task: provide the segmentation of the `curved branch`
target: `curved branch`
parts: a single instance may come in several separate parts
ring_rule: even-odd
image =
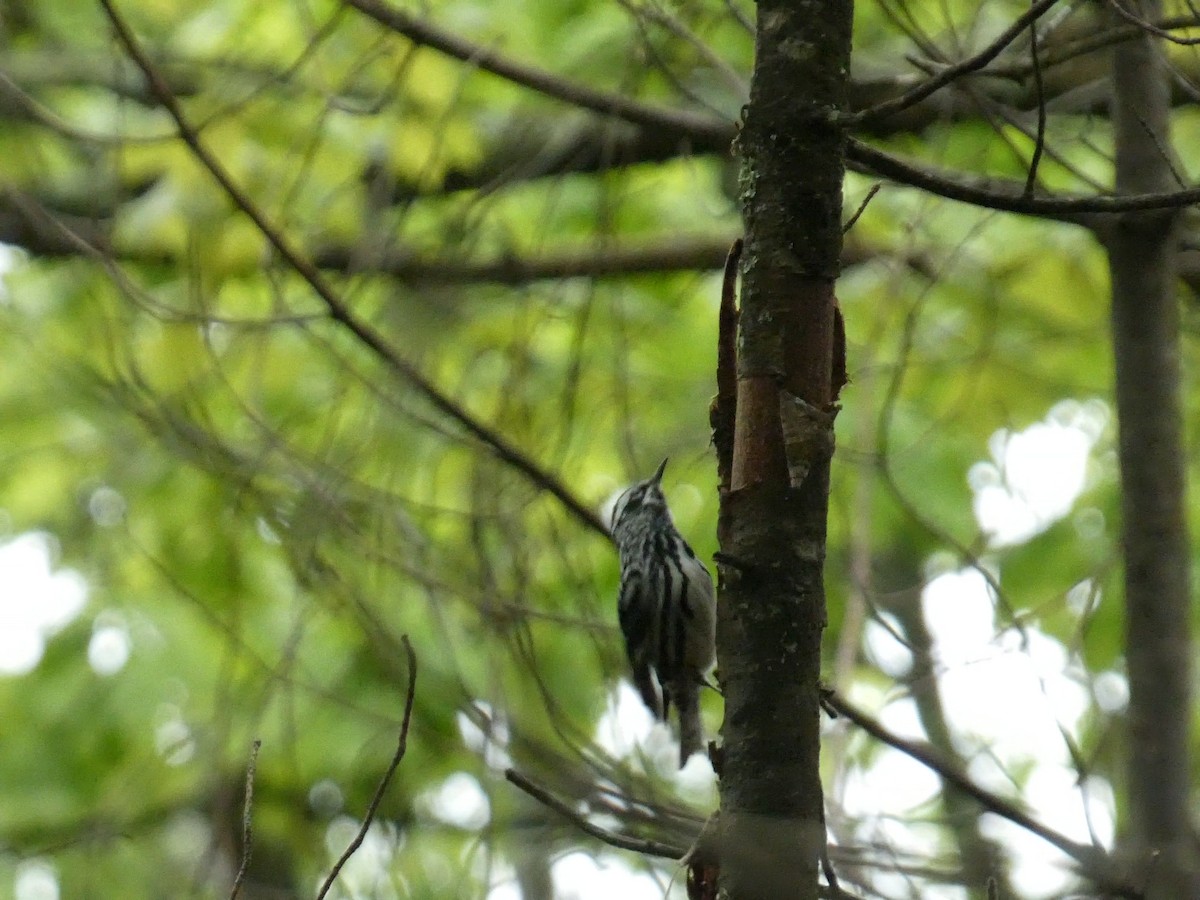
[[[111,0],[100,0],[120,42],[144,74],[152,90],[176,124],[180,137],[192,153],[242,212],[246,214],[288,265],[307,282],[328,309],[330,318],[346,329],[390,369],[410,384],[439,411],[463,427],[467,432],[490,448],[499,459],[523,474],[529,481],[552,494],[584,525],[607,539],[612,539],[601,518],[577,498],[553,475],[542,468],[495,430],[482,422],[443,393],[390,345],[382,335],[356,316],[319,271],[268,219],[266,215],[242,190],[189,123],[172,91],[145,53]]]
[[[404,710],[395,752],[371,800],[359,830],[346,849],[329,872],[317,895],[317,900],[325,898],[344,865],[360,846],[376,814],[384,793],[392,777],[406,753],[408,737],[414,703],[417,672],[417,660],[409,638],[405,633],[401,639],[407,658],[408,680]],[[108,0],[100,0],[107,6]]]
[[[252,812],[253,794],[256,772],[257,759],[261,746],[261,740],[256,739],[252,742],[246,777],[242,821],[242,845],[241,860],[229,894],[229,900],[236,900],[251,862],[253,845]]]
[[[1099,217],[1128,212],[1179,208],[1200,203],[1200,187],[1190,187],[1178,191],[1110,196],[1076,197],[1024,197],[1022,184],[998,179],[986,179],[974,184],[944,174],[936,174],[855,139],[849,139],[846,157],[858,170],[877,175],[951,199],[987,208],[1036,216],[1096,228],[1100,227]]]

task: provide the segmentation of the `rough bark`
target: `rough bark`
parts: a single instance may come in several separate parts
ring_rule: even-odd
[[[829,123],[835,112],[844,110],[853,3],[765,0],[759,3],[755,69],[739,145],[745,237],[736,400],[720,397],[718,403],[736,403],[730,484],[723,496],[719,528],[723,586],[718,616],[718,664],[726,701],[721,792],[721,888],[731,900],[809,898],[817,896],[817,863],[825,835],[819,771],[818,685],[821,638],[826,619],[823,578],[834,401],[843,378],[838,349],[840,329],[833,290],[841,243],[841,193],[844,135]]]
[[[1146,898],[1200,896],[1195,845],[1188,816],[1191,653],[1189,618],[1189,550],[1185,511],[1185,470],[1180,393],[1179,309],[1175,295],[1176,215],[1164,212],[1123,216],[1107,236],[1112,288],[1112,313],[1122,497],[1127,666],[1130,687],[1126,845],[1136,881],[1146,884]],[[1169,78],[1158,39],[1146,34],[1114,50],[1112,115],[1115,135],[1117,192],[1125,193],[1177,188],[1168,146]],[[1159,2],[1142,2],[1136,13],[1149,20],[1161,14]]]

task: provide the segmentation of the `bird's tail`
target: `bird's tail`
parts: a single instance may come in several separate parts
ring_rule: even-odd
[[[700,716],[699,685],[695,680],[681,680],[675,685],[672,695],[678,709],[680,737],[680,768],[684,766],[692,754],[701,750],[704,742],[703,729]]]

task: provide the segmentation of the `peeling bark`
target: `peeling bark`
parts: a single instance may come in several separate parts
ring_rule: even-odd
[[[840,255],[844,134],[830,122],[846,106],[852,3],[766,0],[759,3],[755,69],[745,121],[738,143],[745,228],[733,455],[729,488],[723,493],[719,526],[722,584],[718,615],[718,663],[726,704],[721,792],[721,888],[731,898],[816,898],[818,861],[825,837],[819,763],[819,695],[820,643],[826,620],[823,574],[834,402],[845,369],[835,350],[838,327],[833,285]]]

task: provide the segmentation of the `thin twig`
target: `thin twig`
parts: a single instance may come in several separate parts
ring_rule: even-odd
[[[301,253],[236,183],[217,157],[210,151],[186,117],[173,91],[151,61],[114,5],[113,0],[100,0],[119,41],[146,78],[153,93],[174,121],[184,143],[239,209],[248,216],[260,232],[287,263],[315,292],[329,311],[329,316],[348,331],[390,369],[410,384],[436,408],[489,448],[501,460],[523,474],[534,484],[552,494],[584,525],[607,539],[611,539],[607,528],[597,513],[573,495],[558,478],[543,469],[495,430],[477,419],[433,385],[414,365],[400,355],[379,332],[357,317],[312,262]]]
[[[829,854],[828,837],[827,831],[825,840],[822,844],[820,854],[820,861],[823,873],[825,877],[828,888],[834,897],[842,897],[843,895],[836,873],[832,865]]]
[[[839,117],[842,124],[849,126],[879,120],[914,105],[960,77],[982,69],[993,60],[1027,28],[1050,9],[1059,0],[1037,0],[1026,13],[1019,17],[990,44],[974,55],[944,69],[937,75],[915,86],[897,97],[856,113]]]
[[[407,657],[408,673],[408,681],[403,718],[400,728],[396,751],[372,798],[358,832],[329,872],[317,895],[317,900],[323,900],[345,864],[361,845],[373,821],[383,796],[392,777],[403,758],[407,748],[408,736],[414,702],[417,672],[417,659],[408,635],[404,633],[400,639]]]
[[[683,858],[686,852],[684,848],[651,839],[640,838],[619,834],[594,824],[566,803],[513,768],[504,771],[507,780],[542,804],[565,818],[585,833],[611,846],[647,855],[678,860]]]
[[[738,98],[748,98],[749,87],[744,77],[706,42],[679,19],[664,9],[651,3],[636,6],[629,0],[618,0],[633,16],[643,16],[649,21],[659,26],[690,46],[710,68],[719,73]]]
[[[1139,125],[1143,132],[1153,145],[1162,162],[1174,181],[1181,187],[1186,187],[1183,176],[1173,161],[1171,150],[1163,142],[1162,136],[1158,134],[1153,126],[1149,123],[1144,115],[1139,114],[1137,117]]]
[[[1038,168],[1044,151],[1047,120],[1043,73],[1039,55],[1039,42],[1036,21],[1029,24],[1030,34],[1030,50],[1037,105],[1037,127],[1035,145],[1031,159],[1024,191],[1025,198],[1033,195],[1037,180]]]
[[[848,233],[864,212],[872,199],[879,191],[882,185],[879,183],[874,183],[870,188],[856,210],[843,226],[842,230],[843,234]]]
[[[250,756],[247,768],[242,823],[242,851],[240,864],[229,894],[229,900],[236,900],[239,893],[251,860],[253,843],[252,820],[252,807],[257,758],[261,745],[261,740],[256,739],[252,743]]]
[[[1031,127],[1024,122],[1024,116],[1005,103],[998,101],[973,85],[964,85],[964,93],[975,103],[984,119],[1020,160],[1022,166],[1027,166],[1026,158],[1016,143],[999,124],[1000,122],[1014,129],[1037,145],[1038,139],[1038,128],[1036,123]],[[1078,182],[1090,188],[1099,195],[1103,195],[1109,190],[1108,186],[1090,175],[1042,139],[1040,155],[1053,161],[1066,172],[1070,173]],[[1040,60],[1044,49],[1044,42],[1038,51]],[[1034,196],[1036,192],[1026,194],[1023,190],[1022,197]]]

